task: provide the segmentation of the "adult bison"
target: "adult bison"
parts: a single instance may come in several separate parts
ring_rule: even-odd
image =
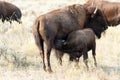
[[[0,1],[0,17],[2,20],[3,23],[5,20],[10,22],[11,24],[13,20],[14,22],[14,20],[20,23],[21,23],[21,19],[20,21],[22,15],[21,10],[19,8],[12,4],[4,1]]]
[[[96,6],[97,7],[102,11],[106,18],[107,22],[109,26],[115,26],[119,24],[120,24],[120,2],[111,2],[100,0],[88,0],[84,5],[85,7]]]
[[[95,25],[97,24],[95,23],[99,23],[96,25],[100,25],[101,26],[90,26],[95,32],[96,34],[100,39],[101,35],[100,35],[102,31],[103,31],[107,28],[107,24],[105,19],[103,15],[100,10],[95,8],[96,7],[84,8],[85,7],[79,4],[75,4],[73,5],[67,6],[63,8],[52,11],[46,14],[40,16],[35,20],[33,28],[33,33],[35,40],[36,44],[38,47],[40,51],[40,54],[42,58],[43,62],[43,67],[46,72],[46,67],[44,59],[44,47],[43,42],[45,42],[47,47],[46,55],[48,70],[49,72],[53,72],[52,71],[50,63],[50,55],[52,48],[55,48],[54,45],[55,40],[58,39],[66,39],[67,36],[70,32],[80,29],[87,27],[84,25]],[[90,21],[93,19],[95,21]],[[100,20],[100,23],[97,22],[99,22]]]
[[[63,42],[62,40],[60,41],[56,41],[55,45],[56,49],[57,49],[64,52],[69,54],[70,56],[70,60],[73,59],[77,60],[78,63],[80,57],[83,55],[83,59],[85,64],[88,70],[88,68],[89,68],[87,63],[88,61],[87,62],[88,56],[88,51],[91,50],[92,50],[92,54],[94,59],[94,63],[96,67],[97,66],[96,57],[95,58],[96,52],[96,46],[95,35],[92,29],[88,28],[80,30],[77,30],[72,32],[68,35],[67,39]]]

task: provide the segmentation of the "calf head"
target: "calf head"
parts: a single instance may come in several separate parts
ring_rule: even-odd
[[[92,28],[92,29],[98,38],[102,37],[101,36],[101,33],[105,31],[108,27],[108,25],[106,21],[106,19],[104,15],[101,10],[95,7],[90,7],[88,8],[87,9],[87,14],[88,12],[87,16],[88,14],[88,19],[85,25],[86,28]]]

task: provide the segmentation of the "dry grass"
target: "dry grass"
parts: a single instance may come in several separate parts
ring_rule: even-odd
[[[91,55],[91,51],[89,54],[89,61],[90,71],[86,71],[86,68],[81,58],[79,63],[79,67],[76,67],[74,62],[70,64],[68,61],[68,55],[63,56],[63,66],[60,66],[57,61],[54,55],[54,52],[52,52],[51,57],[51,65],[54,72],[51,74],[44,72],[42,68],[42,64],[41,59],[39,55],[39,52],[34,42],[34,39],[31,30],[34,19],[38,16],[45,13],[63,6],[75,3],[83,3],[87,0],[60,0],[62,1],[56,0],[53,1],[49,0],[45,0],[47,1],[41,0],[6,0],[18,6],[22,11],[23,15],[22,19],[23,23],[19,24],[15,22],[11,25],[7,22],[3,24],[4,23],[0,22],[0,80],[119,80],[120,78],[120,35],[119,37],[120,31],[120,26],[114,27],[110,27],[102,37],[101,39],[97,40],[97,49],[96,53],[97,53],[96,57],[97,57],[98,66],[96,69],[93,64],[93,60]],[[114,1],[116,0],[111,0]]]

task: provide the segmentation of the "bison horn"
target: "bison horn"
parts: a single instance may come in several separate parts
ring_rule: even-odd
[[[91,14],[92,19],[95,15],[98,9],[97,7],[96,7],[92,15]]]
[[[96,6],[94,13],[95,15],[98,9]]]

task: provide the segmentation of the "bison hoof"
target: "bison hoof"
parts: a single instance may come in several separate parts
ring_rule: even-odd
[[[94,63],[95,67],[97,67],[97,63]]]
[[[46,73],[47,71],[45,65],[43,68]]]
[[[62,62],[59,62],[60,66],[62,66]]]
[[[53,72],[51,68],[48,68],[48,72],[51,73]]]

